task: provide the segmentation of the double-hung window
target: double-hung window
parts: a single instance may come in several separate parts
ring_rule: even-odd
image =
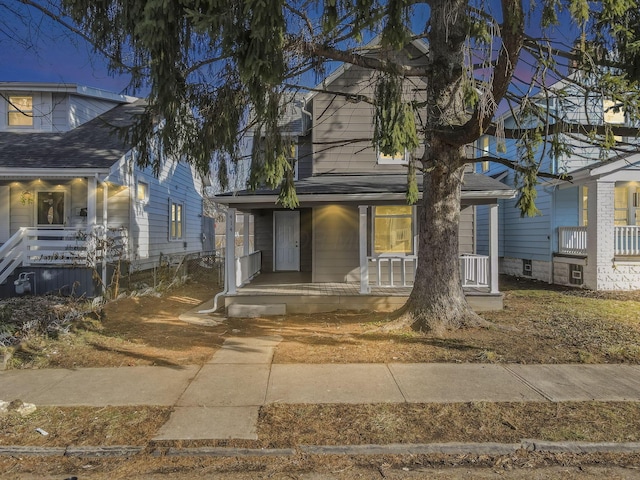
[[[170,209],[169,240],[181,240],[184,236],[184,207],[182,203],[171,201],[170,204]]]
[[[390,254],[413,254],[414,250],[413,239],[413,208],[408,205],[400,205],[396,206],[375,206],[373,211],[374,219],[373,225],[374,229],[374,253],[377,255]]]
[[[18,127],[33,127],[33,97],[24,95],[12,95],[8,97],[8,125]]]

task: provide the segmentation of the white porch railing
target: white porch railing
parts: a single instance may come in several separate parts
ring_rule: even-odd
[[[412,255],[406,256],[389,256],[367,257],[369,264],[374,264],[376,273],[375,286],[381,286],[391,287],[402,286],[407,286],[413,283],[417,262],[417,256]]]
[[[461,279],[463,288],[486,287],[490,287],[489,262],[489,256],[470,254],[465,254],[460,256],[460,265]]]
[[[614,254],[618,255],[640,256],[640,226],[614,226],[615,234]]]
[[[579,255],[587,255],[587,226],[578,226],[576,227],[559,227],[559,246],[558,250],[560,254]],[[621,256],[640,256],[640,226],[614,226],[614,255]]]
[[[254,276],[260,272],[262,259],[261,258],[261,251],[257,251],[241,257],[236,257],[236,286],[239,287],[251,280]]]
[[[76,228],[46,228],[22,227],[11,238],[0,247],[0,283],[4,282],[19,266],[55,265],[60,266],[95,266],[98,261],[102,260],[105,249],[108,262],[118,258],[125,258],[127,253],[127,234],[126,229],[108,230],[105,237],[103,226],[92,228],[92,233],[88,234],[83,230]]]
[[[376,277],[372,284],[381,287],[399,287],[412,285],[417,265],[417,256],[381,256],[379,257],[367,257],[369,264],[375,266]],[[464,254],[459,257],[461,278],[463,288],[484,287],[490,287],[489,262],[489,257],[484,255]]]
[[[574,227],[559,227],[559,253],[569,255],[587,255],[587,226],[576,226]]]

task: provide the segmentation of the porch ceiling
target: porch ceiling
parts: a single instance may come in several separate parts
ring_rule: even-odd
[[[406,201],[407,178],[405,174],[353,175],[324,174],[303,179],[295,182],[297,195],[301,204],[317,203],[379,201]],[[478,174],[466,173],[462,190],[462,200],[467,202],[484,203],[493,203],[499,198],[513,198],[517,192],[512,188],[488,176]],[[263,205],[271,207],[275,204],[279,191],[272,189],[260,189],[255,191],[246,190],[218,195],[215,197],[217,202],[228,205]],[[422,195],[422,177],[418,176],[418,182],[419,190]]]

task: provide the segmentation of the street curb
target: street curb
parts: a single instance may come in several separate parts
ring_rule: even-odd
[[[599,453],[640,454],[640,442],[556,442],[532,439],[524,439],[519,443],[459,443],[401,444],[373,445],[305,445],[294,448],[271,449],[251,448],[209,447],[177,448],[173,447],[161,448],[152,451],[151,455],[158,457],[255,457],[292,456],[298,453],[313,455],[410,455],[431,454],[454,455],[508,455],[522,449],[530,452],[551,453],[571,453],[578,454]],[[128,457],[142,454],[146,448],[142,446],[50,447],[18,446],[0,446],[0,456],[36,456],[61,457],[68,456],[85,458],[94,457]]]
[[[87,458],[92,457],[126,457],[135,455],[140,453],[146,448],[142,446],[113,446],[81,447],[77,446],[61,447],[44,447],[22,446],[0,446],[0,456],[46,456],[53,457],[57,456],[62,457],[66,456]]]

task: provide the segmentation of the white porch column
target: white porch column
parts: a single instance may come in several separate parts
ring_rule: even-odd
[[[587,234],[587,264],[584,271],[584,283],[588,288],[607,290],[612,289],[615,282],[613,278],[614,242],[614,223],[615,207],[614,200],[615,182],[600,182],[596,181],[588,184],[588,198],[587,213],[588,217]]]
[[[90,229],[96,224],[97,220],[97,179],[94,177],[87,177],[87,212],[86,223],[87,231],[90,232]]]
[[[236,269],[235,254],[236,208],[228,208],[226,215],[225,251],[225,276],[227,288],[227,292],[230,294],[236,294]]]
[[[103,227],[101,240],[106,247],[107,234],[108,218],[108,186],[107,182],[102,182],[103,193],[102,206],[102,219]],[[104,288],[106,288],[107,283],[107,254],[106,249],[103,250],[102,269],[102,280]],[[94,209],[98,210],[96,208],[94,200]]]
[[[359,241],[360,283],[360,294],[366,294],[370,293],[369,278],[367,251],[367,226],[368,206],[364,205],[359,205]]]
[[[499,267],[498,260],[499,256],[498,241],[499,234],[498,227],[498,204],[491,204],[489,211],[489,239],[490,287],[490,293],[499,293],[498,281],[499,275]]]
[[[249,232],[250,224],[250,213],[244,213],[243,216],[243,256],[247,256],[251,253],[250,248],[250,236]]]

